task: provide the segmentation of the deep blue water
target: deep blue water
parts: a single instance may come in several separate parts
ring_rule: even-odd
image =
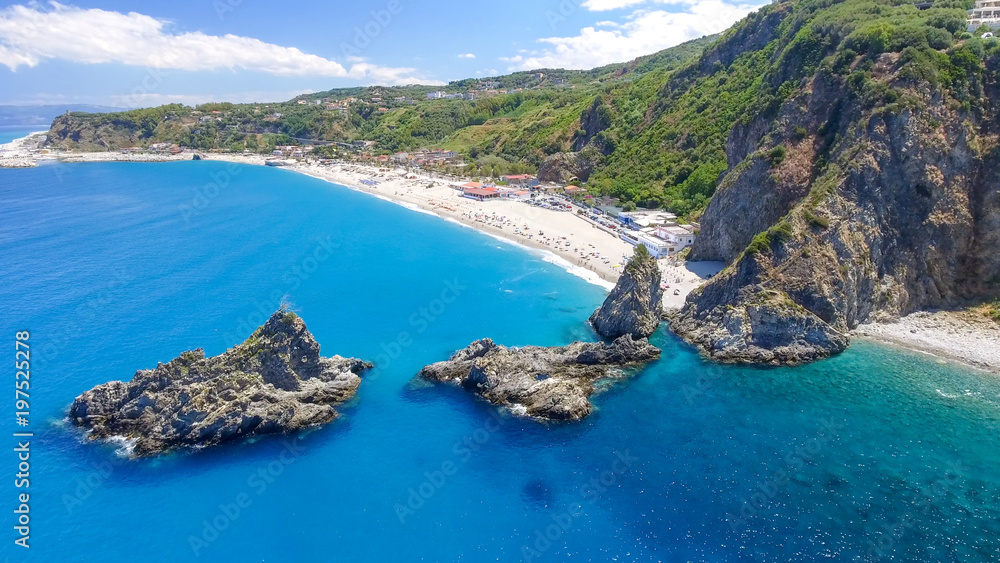
[[[13,361],[15,330],[31,330],[31,550],[13,546],[14,473],[13,366],[8,365],[2,408],[2,558],[36,561],[332,561],[577,561],[872,560],[983,561],[1000,559],[1000,380],[912,353],[860,343],[833,360],[799,368],[761,369],[712,366],[663,329],[653,340],[664,349],[662,360],[594,398],[598,411],[581,424],[547,425],[506,417],[457,389],[412,385],[415,371],[484,335],[506,344],[559,344],[595,337],[584,324],[605,293],[534,255],[450,223],[288,171],[213,163],[52,165],[0,172],[0,334]],[[87,443],[62,421],[73,397],[96,384],[123,378],[198,346],[215,355],[247,333],[283,300],[302,315],[326,353],[374,359],[380,364],[338,422],[298,439],[275,438],[151,460],[124,461],[111,446]],[[448,285],[460,287],[460,297],[449,305],[437,300]],[[401,332],[413,342],[396,348]]]

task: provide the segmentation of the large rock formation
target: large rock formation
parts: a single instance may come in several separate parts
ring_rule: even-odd
[[[483,339],[454,354],[449,360],[427,366],[420,371],[419,376],[430,381],[453,383],[477,394],[493,404],[509,408],[512,413],[545,420],[578,420],[590,415],[592,408],[588,398],[594,391],[594,382],[604,378],[624,376],[623,368],[632,367],[659,357],[661,351],[643,339],[637,341],[626,335],[611,343],[587,343],[577,342],[564,347],[536,347],[510,348],[498,345],[489,339]]]
[[[597,148],[589,145],[579,152],[564,152],[556,153],[546,158],[539,167],[538,179],[543,182],[567,183],[572,182],[586,182],[590,176],[603,160],[603,156]]]
[[[843,351],[849,343],[849,338],[797,303],[783,292],[755,285],[741,285],[742,281],[750,278],[754,275],[743,270],[759,268],[756,260],[748,259],[721,273],[708,285],[692,294],[683,310],[667,312],[672,330],[699,348],[710,358],[719,362],[769,364],[774,365],[797,364],[824,358]]]
[[[627,334],[637,339],[649,337],[657,328],[661,319],[663,291],[661,284],[661,273],[657,263],[644,246],[638,245],[632,258],[630,259],[616,285],[600,308],[589,318],[596,331],[604,338],[614,339]]]
[[[691,293],[683,310],[671,316],[671,328],[712,357],[732,361],[787,363],[823,358],[846,349],[849,332],[861,323],[893,319],[919,310],[960,307],[1000,297],[1000,151],[996,141],[1000,132],[995,116],[1000,108],[997,57],[971,67],[961,90],[943,92],[917,77],[905,56],[880,54],[863,91],[843,73],[820,69],[799,95],[731,131],[727,148],[731,168],[705,212],[692,258],[732,261],[731,266],[702,289]],[[973,110],[965,109],[952,95],[969,96]]]
[[[130,382],[116,381],[100,385],[76,398],[70,410],[72,423],[91,430],[90,437],[95,439],[124,438],[134,443],[133,456],[153,455],[186,446],[208,446],[243,437],[286,432],[328,423],[340,416],[334,407],[353,397],[360,383],[359,374],[373,365],[356,359],[320,356],[320,347],[299,317],[292,312],[278,311],[245,341],[219,356],[206,358],[202,349],[187,352],[166,364],[159,364],[155,369],[138,371]]]

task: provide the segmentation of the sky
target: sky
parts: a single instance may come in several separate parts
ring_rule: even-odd
[[[701,36],[721,32],[761,5],[760,0],[513,0],[482,2],[447,0],[357,0],[347,1],[173,0],[169,2],[134,2],[115,0],[82,0],[78,3],[40,2],[0,3],[0,104],[20,105],[85,103],[123,107],[146,107],[170,103],[282,101],[304,93],[357,85],[444,84],[452,80],[542,68],[586,69],[636,58]]]

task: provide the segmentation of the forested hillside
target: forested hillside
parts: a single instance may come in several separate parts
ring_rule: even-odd
[[[374,151],[379,154],[439,147],[455,150],[477,165],[477,174],[508,170],[540,170],[544,179],[584,182],[593,193],[610,194],[643,207],[662,207],[695,220],[702,213],[724,177],[747,156],[732,151],[733,131],[755,135],[746,125],[773,112],[807,88],[818,69],[843,77],[866,104],[900,104],[898,92],[872,77],[881,53],[898,53],[910,73],[964,97],[966,67],[984,60],[994,47],[965,32],[966,0],[937,0],[928,10],[904,0],[795,0],[766,5],[719,37],[702,38],[631,62],[582,71],[544,69],[491,78],[456,81],[441,90],[453,95],[477,91],[477,99],[427,99],[427,94],[440,88],[421,86],[335,89],[277,104],[214,104],[192,108],[173,106],[102,115],[73,114],[57,119],[52,128],[53,144],[69,149],[104,150],[166,141],[200,149],[268,152],[274,145],[319,141],[375,141]],[[318,101],[356,98],[352,104],[333,111]],[[787,147],[775,146],[769,158],[780,162]]]

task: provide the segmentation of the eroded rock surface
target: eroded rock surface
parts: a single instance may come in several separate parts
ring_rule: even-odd
[[[360,382],[359,374],[373,365],[357,359],[320,356],[320,347],[300,317],[290,312],[278,311],[245,341],[219,356],[206,358],[202,349],[187,352],[166,364],[159,364],[155,369],[138,371],[129,382],[115,381],[100,385],[78,396],[69,411],[73,424],[92,430],[90,437],[96,439],[120,437],[133,442],[132,456],[153,455],[180,448],[209,446],[244,437],[287,432],[331,422],[340,415],[334,407],[354,397]]]
[[[590,322],[602,337],[614,339],[626,334],[636,339],[649,337],[657,328],[661,320],[663,292],[661,285],[661,273],[655,259],[641,245],[636,248],[636,254],[630,259],[616,285],[603,304],[590,318]]]
[[[474,342],[445,361],[426,366],[418,375],[426,380],[456,384],[480,396],[493,404],[509,408],[514,414],[546,420],[580,420],[592,412],[589,396],[595,391],[595,382],[608,378],[625,376],[628,369],[660,357],[660,350],[643,339],[634,340],[626,334],[611,343],[590,343],[578,342],[562,347],[527,346],[522,348],[514,348],[498,345],[488,338]]]

